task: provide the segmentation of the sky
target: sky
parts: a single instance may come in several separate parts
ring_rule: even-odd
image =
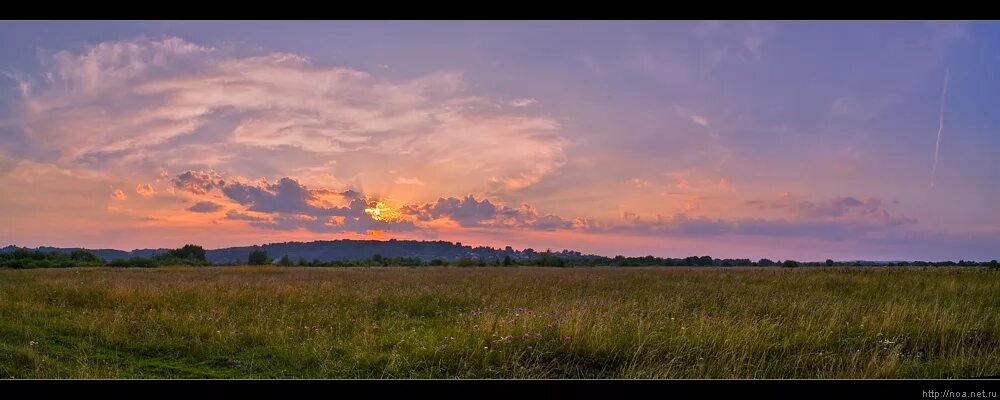
[[[388,238],[456,241],[471,245],[580,251],[606,255],[685,257],[690,255],[807,260],[987,260],[1000,258],[1000,167],[995,159],[1000,146],[1000,80],[1000,24],[983,22],[502,21],[140,22],[0,22],[0,244],[124,249],[174,247],[193,242],[209,248],[291,241]]]

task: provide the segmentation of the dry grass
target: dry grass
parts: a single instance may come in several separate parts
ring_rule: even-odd
[[[603,378],[830,378],[969,377],[1000,374],[1000,274],[981,269],[911,268],[820,269],[738,268],[287,268],[265,267],[179,268],[149,269],[76,269],[0,270],[0,376],[45,378],[166,377],[272,378],[276,377],[451,378],[498,377],[521,378],[594,377]]]

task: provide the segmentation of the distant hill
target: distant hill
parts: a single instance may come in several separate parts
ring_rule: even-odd
[[[517,250],[510,248],[503,249],[487,247],[475,247],[444,241],[391,240],[386,241],[368,240],[345,240],[273,243],[260,246],[234,247],[207,251],[206,257],[210,262],[221,263],[238,261],[245,262],[252,251],[259,249],[265,250],[270,257],[278,258],[287,254],[291,260],[300,259],[326,261],[368,259],[377,254],[386,257],[415,257],[425,261],[434,259],[455,260],[463,257],[492,259],[501,258],[508,255],[515,259],[536,257],[537,253],[533,249]],[[580,252],[564,251],[567,256],[574,255],[579,256]]]

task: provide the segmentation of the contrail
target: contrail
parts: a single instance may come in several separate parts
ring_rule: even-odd
[[[949,68],[946,67],[942,92],[939,120],[939,128],[937,135],[931,179],[931,183],[930,187],[933,188],[935,183],[936,169],[938,162],[939,151],[944,125],[944,115],[946,94],[948,85],[949,75]]]

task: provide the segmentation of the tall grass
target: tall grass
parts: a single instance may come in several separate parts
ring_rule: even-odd
[[[820,269],[720,268],[313,268],[245,267],[207,268],[171,267],[148,270],[93,268],[61,270],[0,270],[0,376],[24,378],[190,377],[213,378],[343,377],[374,378],[827,378],[968,377],[1000,375],[1000,274],[983,269],[911,268]]]

